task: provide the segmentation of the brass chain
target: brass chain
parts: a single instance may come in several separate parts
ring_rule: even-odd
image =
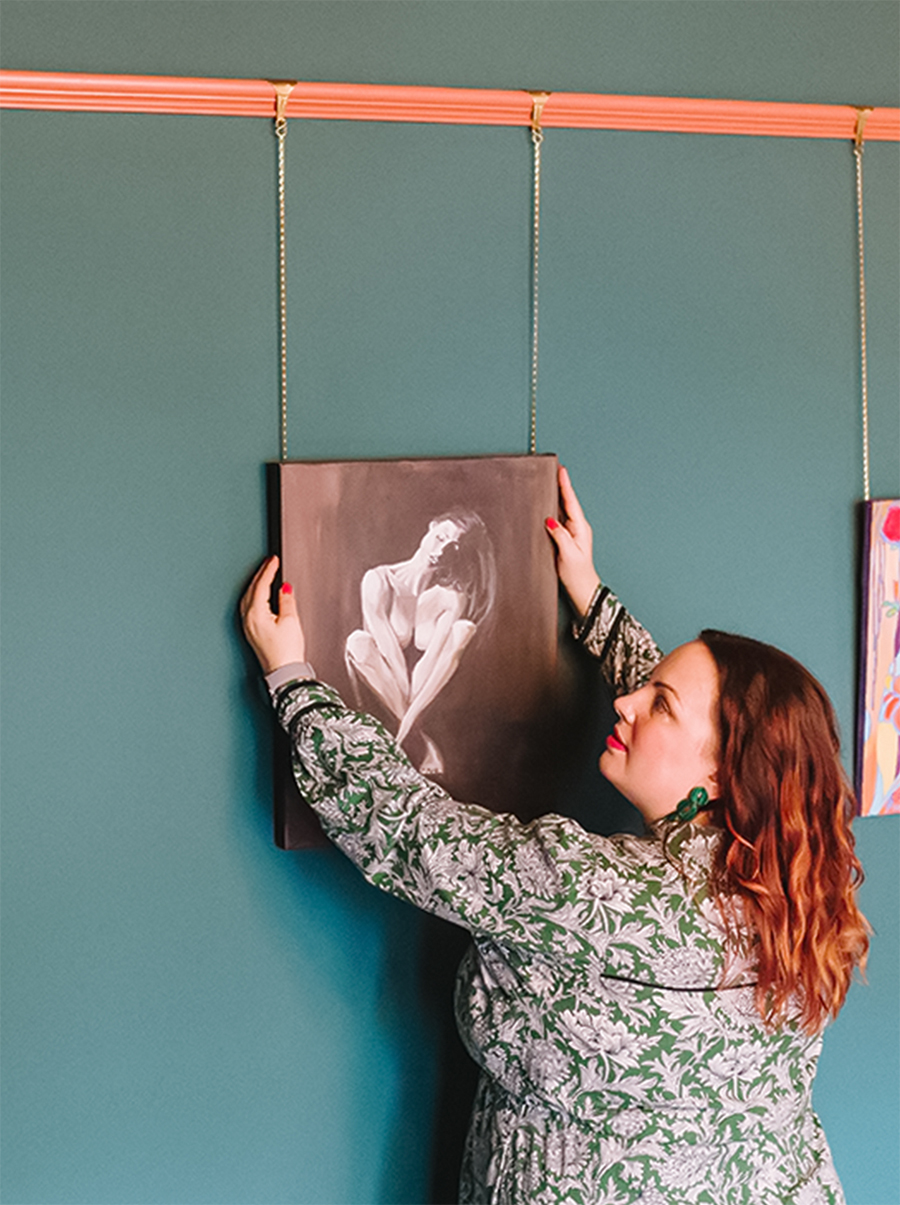
[[[869,418],[868,411],[867,355],[867,325],[863,207],[863,157],[864,143],[863,132],[866,118],[872,109],[858,107],[854,151],[856,171],[856,195],[858,247],[859,302],[862,409],[862,448],[864,501],[869,502],[870,496]]]
[[[550,94],[543,92],[532,92],[531,136],[533,147],[533,217],[532,240],[532,334],[530,400],[530,428],[529,451],[533,456],[536,452],[536,435],[539,332],[539,258],[540,236],[541,170],[541,148],[544,136],[541,127],[541,116],[543,108]]]
[[[278,103],[278,114],[275,121],[275,134],[278,144],[279,301],[280,361],[280,444],[282,461],[286,461],[288,454],[287,423],[287,312],[285,190],[285,146],[287,123],[284,111],[292,84],[275,84]],[[542,130],[540,124],[540,115],[548,93],[533,93],[531,133],[533,147],[532,328],[529,452],[536,454],[536,432],[539,335],[539,275]],[[867,327],[864,248],[862,155],[864,146],[862,132],[869,109],[859,109],[854,150],[855,159],[859,266],[859,285],[864,499],[870,500],[869,440],[867,364]]]
[[[286,461],[288,457],[287,426],[287,314],[286,269],[285,196],[285,153],[286,119],[276,120],[275,132],[278,143],[278,210],[279,232],[279,321],[280,339],[279,343],[280,363],[280,438],[281,460]]]
[[[279,275],[279,345],[280,367],[280,452],[282,462],[288,459],[287,413],[287,305],[285,195],[285,144],[287,131],[286,108],[288,98],[295,84],[288,81],[271,81],[276,93],[276,112],[274,130],[278,146],[278,249]]]
[[[531,362],[530,403],[530,430],[529,451],[533,456],[536,452],[536,431],[539,333],[539,261],[540,215],[541,155],[543,135],[539,130],[532,130],[534,161],[533,232],[532,238],[533,250],[532,273],[532,339]]]

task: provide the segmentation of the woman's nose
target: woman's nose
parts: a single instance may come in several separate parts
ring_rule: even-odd
[[[634,713],[634,701],[635,697],[634,693],[618,697],[613,704],[614,709],[620,719],[629,724],[633,721]]]

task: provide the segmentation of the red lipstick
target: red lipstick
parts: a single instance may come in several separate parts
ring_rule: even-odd
[[[626,751],[626,746],[616,737],[615,733],[611,733],[608,737],[606,742],[608,749],[616,751]]]

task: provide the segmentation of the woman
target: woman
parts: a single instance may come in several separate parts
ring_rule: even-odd
[[[596,657],[617,694],[617,723],[599,763],[604,774],[642,811],[648,834],[601,838],[558,816],[525,824],[452,799],[416,772],[376,722],[348,712],[334,692],[313,679],[289,587],[282,587],[278,617],[267,605],[274,564],[263,565],[243,600],[244,627],[266,673],[279,719],[292,735],[295,775],[333,840],[378,886],[470,929],[474,942],[459,971],[456,1006],[461,1034],[482,1071],[467,1143],[460,1193],[465,1202],[638,1202],[644,1205],[836,1205],[844,1200],[810,1096],[824,1022],[838,1011],[867,947],[866,925],[853,899],[860,872],[850,835],[851,795],[839,763],[833,712],[821,687],[791,658],[760,643],[709,631],[665,657],[601,582],[592,566],[591,533],[564,470],[559,477],[564,521],[548,520],[561,579],[579,616],[577,636]]]
[[[403,745],[417,721],[456,671],[464,651],[494,604],[496,570],[492,542],[479,515],[456,509],[433,519],[412,557],[397,563],[377,566],[366,571],[361,582],[362,629],[352,632],[346,640],[345,659],[351,679],[362,678],[398,720],[397,745]],[[420,730],[426,753],[418,764],[423,773],[440,773],[445,765],[433,740]]]

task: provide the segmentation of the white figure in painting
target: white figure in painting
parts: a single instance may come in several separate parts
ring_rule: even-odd
[[[398,721],[397,742],[402,745],[422,715],[456,671],[465,650],[493,607],[496,590],[496,564],[492,542],[481,518],[473,512],[454,509],[433,519],[410,559],[367,569],[361,581],[362,628],[352,632],[346,640],[345,659],[351,679],[361,679],[374,691]],[[434,741],[419,729],[419,734],[425,745],[425,755],[418,765],[424,774],[441,773],[445,763]]]

